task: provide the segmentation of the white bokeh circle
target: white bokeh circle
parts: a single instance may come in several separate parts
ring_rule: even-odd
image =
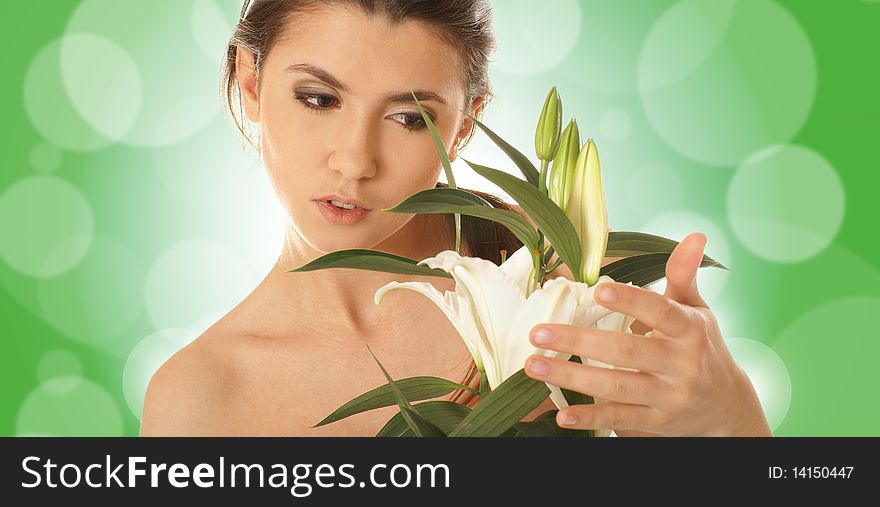
[[[66,349],[54,349],[45,353],[40,359],[37,366],[37,377],[42,383],[53,378],[66,376],[79,377],[82,373],[82,363],[78,356],[72,352]]]
[[[800,130],[811,110],[816,90],[816,61],[809,38],[795,17],[777,3],[767,0],[681,0],[661,16],[645,38],[638,66],[639,97],[648,119],[659,136],[673,148],[693,160],[709,165],[728,166],[736,164],[760,147],[787,142]]]
[[[826,159],[807,147],[791,145],[779,145],[760,150],[741,164],[731,180],[727,195],[727,210],[732,229],[742,244],[755,255],[774,262],[798,262],[815,256],[831,243],[842,225],[845,213],[845,195],[843,185],[836,171]]]
[[[628,97],[637,92],[636,70],[643,40],[654,23],[672,1],[668,0],[650,2],[632,1],[580,0],[583,13],[579,40],[566,61],[554,69],[554,73],[581,85],[587,90],[600,92],[606,96],[613,95]]]
[[[784,423],[782,428],[788,435],[807,436],[875,436],[880,425],[880,415],[871,397],[866,395],[880,385],[880,371],[875,367],[880,353],[880,345],[873,328],[873,317],[880,312],[880,298],[874,295],[850,296],[826,299],[816,306],[803,310],[782,329],[769,343],[778,354],[785,359],[794,387],[790,410],[791,425]],[[866,266],[873,270],[872,278],[877,278],[877,269],[872,266]],[[842,272],[849,272],[849,267],[841,267]],[[822,290],[820,281],[810,285],[819,285]],[[843,285],[851,290],[852,285]]]
[[[207,8],[200,8],[190,0],[156,0],[149,2],[121,2],[114,0],[82,0],[70,17],[66,29],[67,34],[88,33],[112,41],[128,54],[136,66],[141,80],[140,111],[131,126],[118,141],[138,147],[158,147],[184,141],[207,125],[220,112],[220,102],[217,97],[217,76],[224,49],[212,35],[218,29],[206,27],[207,33],[193,34],[193,14],[209,12]],[[64,66],[86,76],[92,73],[104,75],[103,62],[86,60],[72,53],[66,59]],[[111,98],[122,96],[127,92],[120,88],[121,83],[108,82],[102,85]],[[204,53],[214,45],[219,54],[209,59]],[[207,20],[213,24],[218,18],[213,15]]]
[[[64,81],[61,72],[61,41],[57,40],[51,42],[41,49],[31,62],[24,79],[22,100],[30,123],[39,134],[54,145],[71,151],[84,152],[96,151],[108,147],[114,140],[103,135],[85,121],[72,104],[63,85]]]
[[[0,237],[5,238],[0,243],[0,257],[13,269],[27,276],[38,278],[49,278],[58,276],[72,269],[83,260],[91,245],[94,235],[94,218],[90,203],[80,190],[65,180],[54,176],[38,175],[18,180],[0,196]]]
[[[69,33],[61,39],[60,54],[61,72],[64,87],[73,106],[88,124],[107,138],[115,140],[122,138],[132,126],[141,110],[142,86],[141,76],[135,63],[123,48],[108,38],[89,33]]]
[[[554,68],[564,61],[574,48],[580,35],[581,23],[581,6],[577,0],[555,0],[551,2],[537,2],[530,0],[510,0],[503,2],[495,2],[493,6],[493,27],[497,41],[497,50],[490,64],[506,73],[517,75],[534,75]]]
[[[196,0],[193,4],[190,19],[193,36],[199,48],[209,60],[217,60],[219,65],[219,59],[223,57],[225,52],[225,47],[234,28],[233,24],[218,4],[213,0]],[[239,8],[242,2],[236,2]]]
[[[16,422],[16,434],[56,436],[121,436],[124,430],[122,417],[116,402],[106,389],[93,381],[77,376],[66,376],[53,378],[44,382],[28,394],[18,411]]]

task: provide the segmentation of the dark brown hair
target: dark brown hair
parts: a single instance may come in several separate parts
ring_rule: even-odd
[[[269,51],[277,41],[284,29],[298,14],[313,11],[327,5],[354,6],[370,16],[383,16],[393,24],[409,20],[421,21],[434,30],[435,34],[455,48],[462,64],[466,89],[464,111],[469,111],[478,97],[482,97],[483,101],[473,115],[478,119],[482,118],[485,107],[493,96],[489,78],[489,57],[495,49],[495,40],[492,30],[492,8],[489,0],[246,0],[242,8],[240,18],[228,43],[221,76],[221,96],[239,131],[250,144],[259,150],[244,125],[240,92],[236,72],[237,49],[241,47],[254,55],[254,68],[259,84],[261,67]],[[500,265],[502,248],[511,254],[523,245],[512,233],[495,222],[475,217],[461,216],[462,253],[474,257],[481,257]],[[486,192],[469,190],[485,199],[495,207],[515,211],[512,207],[497,196]],[[464,390],[457,390],[452,398],[453,402],[467,396],[461,403],[467,405],[477,398],[473,394]],[[473,363],[462,384],[476,387],[477,366]],[[471,128],[459,147],[459,151],[468,145],[475,132],[475,125],[471,122]],[[451,231],[454,226],[453,215],[445,215]],[[438,182],[436,187],[445,187],[446,183]]]

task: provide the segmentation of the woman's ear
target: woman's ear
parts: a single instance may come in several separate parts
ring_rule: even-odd
[[[238,46],[236,60],[236,73],[243,109],[246,116],[251,122],[256,123],[260,122],[259,92],[258,94],[258,78],[254,63],[253,53]]]
[[[462,141],[467,137],[469,133],[475,126],[474,122],[466,116],[464,116],[461,127],[458,132],[449,157],[450,161],[451,162],[457,159],[459,146]],[[472,116],[476,117],[483,104],[484,98],[482,97],[476,97],[469,112]]]

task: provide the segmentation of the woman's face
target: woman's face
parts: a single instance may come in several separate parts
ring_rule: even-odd
[[[360,10],[331,6],[316,12],[299,14],[265,58],[257,91],[251,55],[240,49],[238,73],[245,113],[250,121],[260,123],[262,159],[293,229],[311,246],[322,253],[347,248],[370,248],[400,231],[415,215],[380,211],[398,203],[414,193],[434,187],[442,168],[429,132],[410,93],[412,89],[435,124],[452,160],[457,156],[454,146],[466,133],[470,123],[459,110],[465,107],[464,73],[453,47],[436,37],[425,25],[411,20],[393,27],[382,17],[370,18]],[[368,210],[357,223],[341,224],[328,218],[321,208],[330,194],[361,202]],[[419,90],[435,95],[419,96]]]

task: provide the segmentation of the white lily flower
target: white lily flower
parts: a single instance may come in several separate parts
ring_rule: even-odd
[[[529,336],[532,327],[540,323],[564,323],[578,326],[627,331],[634,319],[596,304],[593,295],[595,287],[559,277],[550,280],[527,296],[526,291],[529,281],[534,275],[530,251],[524,245],[500,266],[482,258],[464,257],[450,249],[418,262],[433,268],[439,268],[451,274],[455,282],[455,290],[441,294],[432,284],[425,282],[390,282],[376,291],[374,300],[377,305],[389,291],[397,289],[410,289],[425,295],[439,307],[458,331],[473,356],[479,371],[486,375],[490,388],[494,389],[509,377],[522,368],[529,354],[540,354],[567,360],[572,355],[537,348],[530,343]],[[567,405],[559,387],[547,384],[551,391],[551,398],[559,409]],[[581,358],[584,364],[607,367],[613,366],[586,358]],[[597,282],[613,281],[610,277],[602,276]]]

